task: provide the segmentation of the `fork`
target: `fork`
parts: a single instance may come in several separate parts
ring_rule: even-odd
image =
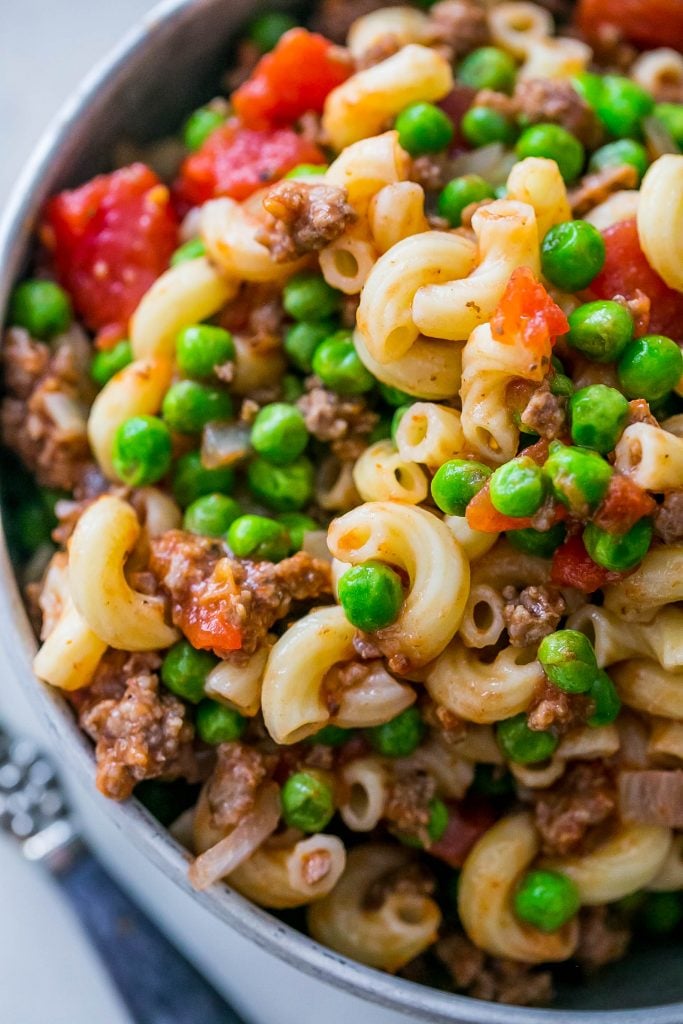
[[[0,725],[0,828],[14,837],[25,857],[47,869],[57,881],[99,954],[135,1024],[185,1024],[195,1020],[207,1024],[240,1024],[239,1019],[219,995],[118,886],[88,849],[79,834],[62,785],[52,763],[31,740],[10,736]]]

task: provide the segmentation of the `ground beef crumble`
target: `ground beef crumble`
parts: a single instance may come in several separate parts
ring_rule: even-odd
[[[450,61],[464,57],[473,50],[485,45],[489,40],[488,21],[485,6],[477,0],[442,0],[430,8],[427,41],[433,45],[437,46]]]
[[[397,766],[390,786],[384,811],[384,816],[399,832],[413,837],[428,847],[430,842],[427,828],[430,818],[430,803],[436,793],[436,782],[428,772],[411,768],[402,770]]]
[[[277,759],[275,755],[265,755],[258,750],[239,742],[222,743],[216,748],[217,760],[206,787],[206,793],[211,819],[211,824],[218,829],[226,830],[238,824],[243,817],[253,809],[257,792],[261,784],[275,766]]]
[[[631,932],[624,921],[614,909],[608,906],[583,907],[579,916],[579,941],[574,956],[587,972],[591,972],[623,958],[631,941]]]
[[[444,964],[452,978],[455,988],[475,998],[515,1005],[540,1006],[551,1002],[553,995],[552,976],[549,971],[540,971],[523,964],[508,960],[489,957],[465,936],[457,933],[448,935],[438,941],[435,947],[436,956]]]
[[[367,446],[368,436],[374,428],[378,420],[378,415],[368,408],[364,399],[340,395],[321,386],[317,378],[313,377],[306,381],[308,391],[298,400],[297,405],[304,417],[307,429],[317,440],[331,443],[331,452],[342,461],[356,459]]]
[[[542,731],[552,729],[559,735],[564,734],[576,727],[585,723],[592,710],[592,702],[584,695],[566,693],[553,685],[546,679],[535,696],[528,712],[528,724],[531,729]]]
[[[593,149],[600,145],[603,135],[603,129],[595,113],[568,81],[560,79],[539,78],[522,80],[517,83],[513,96],[516,112],[526,124],[547,123],[554,123],[562,126],[589,148]]]
[[[192,780],[197,777],[197,768],[192,748],[194,732],[187,707],[173,695],[161,689],[158,677],[150,668],[159,664],[157,655],[126,655],[121,652],[109,652],[102,662],[90,687],[75,693],[72,699],[78,709],[80,726],[96,742],[97,788],[106,796],[119,801],[128,798],[137,784],[145,779],[186,777]]]
[[[536,791],[534,813],[536,824],[542,839],[543,850],[546,854],[563,856],[575,852],[584,846],[590,830],[608,820],[616,810],[617,798],[613,778],[602,761],[579,762],[569,767],[559,782],[549,789]]]
[[[654,518],[654,525],[655,533],[667,544],[675,543],[683,539],[683,490],[669,492],[665,495],[662,503],[658,508]]]
[[[301,256],[321,249],[338,238],[356,218],[355,212],[348,202],[345,190],[321,183],[312,183],[285,179],[273,186],[263,200],[263,206],[269,216],[268,222],[257,233],[256,239],[269,249],[275,261],[279,263],[294,260]]]
[[[521,413],[521,423],[541,437],[551,440],[556,438],[562,434],[566,427],[566,398],[554,395],[551,390],[548,383],[544,382],[531,396],[526,406]]]
[[[506,602],[503,610],[503,614],[511,645],[517,647],[525,647],[538,643],[541,639],[555,630],[567,608],[564,599],[556,589],[544,586],[529,586],[520,591],[511,585],[503,589],[502,595]]]
[[[577,218],[582,217],[592,209],[602,203],[614,193],[626,189],[633,189],[637,187],[638,177],[635,167],[629,164],[625,164],[615,167],[608,167],[584,176],[576,187],[570,191],[568,196],[573,215]]]

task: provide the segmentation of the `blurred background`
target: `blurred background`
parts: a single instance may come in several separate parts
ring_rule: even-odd
[[[11,841],[0,834],[0,986],[3,1024],[129,1024],[129,1020],[94,954],[54,885],[42,871],[23,862]],[[150,0],[23,0],[19,3],[0,0],[0,138],[3,147],[0,162],[0,209],[24,165],[34,144],[63,101],[88,71],[154,3]],[[23,695],[0,662],[0,719],[22,732],[38,736],[36,724]]]

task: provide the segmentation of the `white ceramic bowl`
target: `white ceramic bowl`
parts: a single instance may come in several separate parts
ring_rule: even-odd
[[[13,670],[51,731],[60,762],[69,780],[87,836],[113,874],[133,892],[144,907],[224,993],[251,1024],[307,1024],[317,1019],[328,1024],[397,1024],[408,1020],[465,1024],[683,1024],[683,978],[681,948],[647,951],[605,972],[594,981],[562,993],[563,1009],[545,1011],[494,1005],[425,988],[358,965],[313,942],[221,885],[208,893],[195,893],[187,885],[185,855],[153,818],[134,801],[118,806],[95,792],[92,751],[60,697],[37,683],[30,669],[36,645],[4,546],[0,541],[0,639]],[[225,68],[231,37],[248,16],[268,5],[239,0],[169,0],[159,5],[85,81],[47,133],[15,191],[0,225],[0,319],[11,285],[21,274],[31,247],[31,235],[46,197],[61,187],[77,184],[106,167],[115,142],[125,135],[148,140],[176,127],[188,110],[215,93],[221,67]]]

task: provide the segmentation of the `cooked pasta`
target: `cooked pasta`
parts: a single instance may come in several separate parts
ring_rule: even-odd
[[[461,417],[458,411],[434,403],[416,402],[404,413],[396,432],[396,446],[402,458],[409,462],[413,462],[437,468],[445,462],[462,454],[464,449],[464,437],[461,425]]]
[[[633,423],[624,431],[615,449],[615,464],[620,472],[629,477],[641,488],[657,492],[675,489],[683,479],[683,437],[678,437],[667,430],[645,423]]]
[[[363,501],[383,501],[392,500],[405,502],[411,504],[418,504],[426,498],[428,491],[428,480],[422,468],[414,461],[409,461],[402,457],[389,441],[380,441],[366,449],[357,461],[353,469],[353,480],[357,491]]]
[[[254,851],[250,857],[229,874],[230,885],[243,895],[264,907],[282,909],[300,906],[311,903],[324,897],[334,888],[344,870],[346,859],[344,847],[340,839],[331,835],[320,834],[299,839],[286,846],[281,846],[279,841],[269,846],[267,842]],[[315,869],[313,875],[310,866],[313,862]]]
[[[681,233],[683,229],[683,155],[666,154],[655,161],[646,173],[641,186],[637,216],[638,234],[641,245],[651,265],[671,288],[683,291],[683,270],[681,264]]]
[[[546,9],[534,3],[515,0],[494,4],[488,15],[489,26],[493,40],[497,45],[509,51],[516,57],[521,59],[526,57],[534,45],[540,40],[545,40],[552,36],[553,28],[552,18]]]

